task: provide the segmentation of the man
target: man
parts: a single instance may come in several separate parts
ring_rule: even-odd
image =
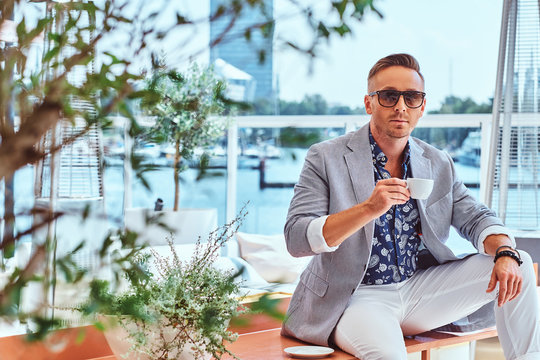
[[[402,335],[412,335],[433,329],[466,316],[495,299],[497,330],[507,359],[540,359],[540,337],[538,303],[531,258],[525,252],[515,250],[515,243],[492,211],[474,199],[456,175],[452,160],[448,155],[421,141],[410,136],[425,109],[424,80],[416,60],[408,54],[394,54],[379,60],[370,71],[368,78],[368,94],[363,98],[367,113],[371,115],[369,124],[356,131],[335,139],[314,145],[308,153],[290,207],[285,228],[285,236],[289,252],[294,256],[316,255],[302,275],[287,312],[288,317],[283,327],[283,334],[321,345],[333,344],[361,359],[407,359]],[[450,225],[454,227],[479,250],[479,253],[459,260],[445,244],[449,235]],[[411,177],[426,178],[435,180],[434,189],[426,200],[411,199],[405,179]],[[437,265],[428,267],[419,262],[419,253],[432,255]]]

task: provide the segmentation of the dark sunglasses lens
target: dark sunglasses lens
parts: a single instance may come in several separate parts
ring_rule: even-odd
[[[423,99],[423,94],[419,92],[404,92],[404,94],[403,94],[405,102],[408,107],[417,107],[421,106]]]
[[[397,102],[400,95],[400,92],[391,90],[387,90],[385,91],[381,91],[378,93],[379,101],[382,106],[394,106]]]

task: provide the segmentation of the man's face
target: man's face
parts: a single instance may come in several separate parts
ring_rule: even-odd
[[[426,103],[425,99],[420,107],[416,108],[410,108],[406,105],[402,95],[394,106],[390,107],[384,107],[379,104],[377,95],[370,96],[366,95],[364,100],[366,112],[371,115],[371,128],[375,138],[381,139],[381,137],[396,139],[408,138],[411,133],[417,124],[419,119],[423,114]],[[423,91],[424,87],[423,80],[416,71],[400,66],[394,66],[383,69],[379,72],[368,81],[368,93],[383,90],[414,91]]]

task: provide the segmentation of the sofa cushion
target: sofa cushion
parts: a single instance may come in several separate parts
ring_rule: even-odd
[[[299,276],[311,259],[311,257],[296,258],[290,255],[287,250],[285,240],[283,234],[273,235],[263,235],[238,232],[237,239],[239,244],[241,257],[247,261],[267,282],[292,283],[298,280]]]

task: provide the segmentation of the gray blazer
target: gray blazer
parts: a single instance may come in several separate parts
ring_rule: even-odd
[[[357,131],[312,146],[308,152],[299,181],[295,188],[284,230],[288,251],[295,257],[314,255],[307,239],[307,227],[312,220],[321,216],[340,212],[366,200],[374,190],[374,179],[372,167],[372,157],[368,135],[368,124]],[[287,319],[282,328],[282,334],[320,345],[328,345],[329,337],[346,307],[352,293],[363,278],[370,256],[371,242],[374,232],[374,222],[372,221],[344,241],[336,251],[315,255],[302,275],[287,312]],[[426,200],[417,200],[420,216],[424,244],[440,263],[458,259],[444,243],[448,240],[451,225],[477,248],[478,235],[487,227],[502,224],[492,211],[472,197],[467,189],[457,177],[453,162],[449,155],[415,138],[410,137],[411,157],[411,170],[414,177],[435,179],[434,190]]]

